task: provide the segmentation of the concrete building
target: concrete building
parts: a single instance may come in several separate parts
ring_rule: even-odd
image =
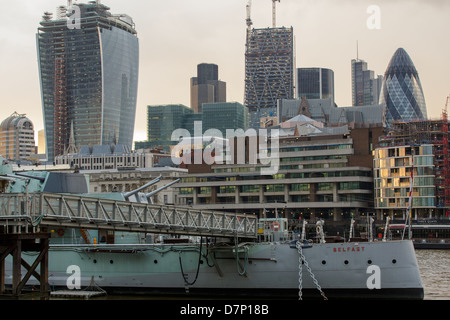
[[[81,173],[89,175],[90,191],[94,193],[111,192],[124,192],[134,190],[140,187],[154,179],[160,175],[162,175],[161,181],[141,191],[148,193],[166,185],[187,173],[186,169],[162,167],[163,168],[145,168],[122,170],[113,169],[107,170],[86,170]],[[178,189],[173,186],[163,190],[152,197],[154,204],[176,204],[178,201]]]
[[[18,161],[28,159],[31,155],[36,153],[34,134],[34,127],[32,121],[27,118],[25,114],[19,114],[15,111],[11,116],[2,121],[0,125],[0,155],[6,159]]]
[[[252,164],[248,161],[242,164],[215,164],[204,167],[203,174],[197,169],[195,173],[189,172],[176,187],[179,188],[179,203],[189,205],[201,209],[211,209],[253,214],[260,216],[274,217],[276,212],[290,219],[329,219],[336,221],[351,217],[357,217],[373,212],[373,183],[372,170],[373,160],[370,140],[376,141],[383,131],[383,127],[355,129],[344,134],[311,134],[307,136],[295,136],[279,137],[279,171],[275,174],[262,174],[263,163]],[[244,150],[235,150],[235,153],[253,154],[249,151],[253,144],[247,143]]]
[[[55,157],[55,165],[69,165],[71,169],[84,170],[96,170],[119,169],[142,168],[150,168],[158,166],[159,162],[163,163],[162,159],[170,159],[170,155],[159,150],[143,150],[131,151],[128,147],[121,145],[113,145],[93,146],[94,147],[83,146],[78,153],[70,153]]]

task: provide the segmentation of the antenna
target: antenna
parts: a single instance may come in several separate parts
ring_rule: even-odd
[[[276,3],[277,1],[280,2],[280,0],[272,0],[272,24],[274,29],[276,26]]]

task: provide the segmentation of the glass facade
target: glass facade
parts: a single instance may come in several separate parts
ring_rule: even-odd
[[[54,20],[47,16],[41,21],[37,36],[38,57],[41,84],[44,121],[48,159],[53,160],[55,156],[62,155],[68,145],[71,124],[73,124],[74,137],[77,147],[109,144],[114,137],[116,143],[132,146],[134,129],[137,95],[139,52],[139,45],[132,19],[124,15],[117,16],[110,13],[107,6],[92,2],[88,4],[78,4],[80,11],[80,28],[68,28],[68,18],[63,16]]]
[[[307,99],[324,99],[331,98],[334,104],[334,74],[333,70],[322,68],[297,68],[297,97],[300,98],[304,97]]]
[[[354,59],[351,61],[352,71],[352,102],[353,106],[364,106],[378,104],[382,82],[383,76],[376,75],[374,71],[368,69],[368,65],[365,61],[358,59]]]
[[[432,145],[423,145],[418,147],[404,146],[400,146],[375,149],[374,167],[375,207],[378,209],[397,209],[406,210],[408,206],[411,183],[411,170],[413,170],[412,208],[430,208],[436,205],[434,166],[434,154]]]
[[[403,48],[399,48],[395,53],[388,66],[383,81],[382,90],[379,103],[385,105],[385,115],[386,123],[389,127],[395,121],[427,120],[427,111],[423,92],[418,73],[411,59],[407,53]]]

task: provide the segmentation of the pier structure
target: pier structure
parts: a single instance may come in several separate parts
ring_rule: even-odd
[[[40,290],[42,294],[49,293],[48,276],[48,256],[50,233],[44,232],[49,228],[69,228],[106,230],[181,235],[253,239],[257,237],[258,225],[256,215],[233,214],[224,212],[195,210],[189,207],[183,207],[105,199],[83,195],[74,195],[42,192],[35,194],[0,194],[0,294],[6,294],[5,287],[5,260],[8,255],[12,254],[12,288],[10,296],[19,297],[28,279],[33,275],[40,283]],[[39,252],[35,261],[30,267],[21,257],[22,251],[32,251]],[[22,279],[21,271],[22,265],[28,271]],[[36,271],[40,264],[40,274]]]
[[[39,281],[40,285],[39,295],[43,296],[48,295],[49,290],[48,277],[48,254],[50,233],[37,233],[0,233],[0,297],[8,296],[13,297],[19,297],[25,285],[30,277],[33,276]],[[5,286],[5,259],[10,253],[12,256],[12,282],[11,291],[8,295]],[[33,264],[29,265],[22,257],[22,252],[37,252],[37,256]],[[28,271],[22,278],[22,265]],[[39,273],[36,271],[38,266],[40,266]]]

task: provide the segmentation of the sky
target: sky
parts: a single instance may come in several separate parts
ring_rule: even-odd
[[[335,99],[338,107],[351,106],[351,60],[356,58],[358,45],[358,57],[368,63],[368,68],[382,75],[395,51],[401,46],[408,52],[418,71],[424,92],[429,118],[436,119],[440,118],[447,97],[450,93],[450,42],[448,38],[450,30],[450,1],[446,0],[281,0],[277,5],[276,18],[277,26],[293,27],[295,38],[295,51],[296,67],[320,67],[333,69],[335,78]],[[146,140],[146,105],[175,104],[190,105],[189,79],[195,75],[198,63],[216,63],[219,68],[219,78],[227,83],[227,100],[243,103],[244,96],[246,15],[247,0],[101,0],[102,3],[110,7],[113,14],[126,13],[132,17],[137,29],[140,46],[139,86],[134,141]],[[34,124],[36,132],[43,128],[43,120],[36,48],[36,33],[44,11],[56,12],[57,6],[67,4],[66,0],[0,0],[3,15],[0,21],[0,75],[1,121],[15,112],[26,115]],[[251,17],[254,28],[272,27],[272,0],[253,0]]]

